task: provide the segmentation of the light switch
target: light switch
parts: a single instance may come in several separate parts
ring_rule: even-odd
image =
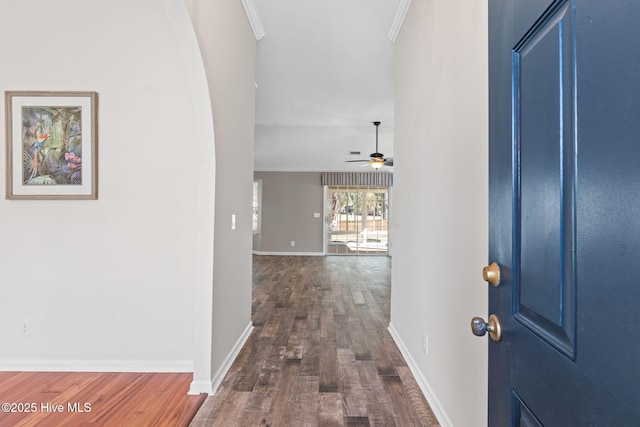
[[[234,214],[232,214],[231,219],[231,229],[234,230],[236,229],[236,215]]]
[[[320,218],[320,213],[316,212],[313,214],[314,219],[315,218]]]

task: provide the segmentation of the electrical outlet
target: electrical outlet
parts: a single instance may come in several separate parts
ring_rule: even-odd
[[[428,349],[429,351],[428,342],[428,338],[427,334],[422,333],[422,341],[423,353],[424,351],[425,355],[428,355]]]
[[[295,241],[291,241],[290,244],[291,247],[294,247],[295,245]]]
[[[31,335],[31,320],[27,319],[24,319],[19,321],[19,332],[21,337],[30,337]]]

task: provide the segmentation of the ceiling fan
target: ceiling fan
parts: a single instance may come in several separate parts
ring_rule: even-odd
[[[376,151],[370,155],[370,159],[353,160],[345,161],[348,162],[366,162],[374,169],[379,169],[383,166],[393,166],[393,157],[386,158],[383,154],[378,152],[378,128],[381,122],[377,121],[372,123],[376,126]],[[361,166],[366,166],[365,164]]]

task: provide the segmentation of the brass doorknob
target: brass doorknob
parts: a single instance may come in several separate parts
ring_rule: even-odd
[[[500,341],[502,332],[500,323],[499,318],[494,314],[489,315],[489,322],[485,322],[482,318],[478,317],[474,317],[471,322],[472,333],[477,336],[484,336],[488,332],[492,340],[496,342]]]
[[[498,264],[494,262],[488,266],[484,267],[482,273],[483,275],[483,279],[495,287],[499,286],[500,282],[500,268]]]

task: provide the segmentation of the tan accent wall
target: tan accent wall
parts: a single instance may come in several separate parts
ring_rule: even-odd
[[[213,292],[212,355],[212,374],[217,372],[250,322],[251,308],[252,261],[251,257],[252,235],[252,197],[255,108],[255,63],[256,41],[249,24],[241,2],[234,0],[212,1],[206,0],[190,0],[191,15],[204,61],[212,104],[215,138],[215,166],[216,170]],[[235,229],[230,225],[235,214]]]
[[[255,239],[258,243],[254,251],[265,253],[323,253],[323,226],[324,222],[323,201],[323,188],[321,184],[319,172],[255,172],[254,177],[262,180],[262,218],[261,235],[259,239]],[[314,213],[320,213],[320,218],[314,218]],[[291,246],[291,241],[295,241],[295,246]]]

